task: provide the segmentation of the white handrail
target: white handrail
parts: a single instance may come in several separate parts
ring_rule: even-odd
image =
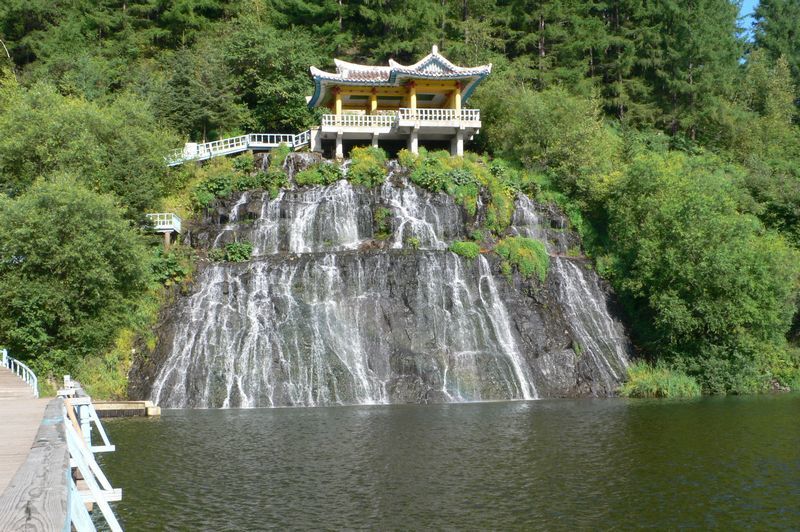
[[[2,349],[0,352],[2,355],[2,366],[8,368],[27,383],[33,390],[34,397],[39,398],[38,383],[38,379],[34,372],[25,364],[9,355],[6,349]]]
[[[111,532],[121,532],[122,528],[108,503],[122,499],[122,490],[113,488],[94,457],[94,453],[114,451],[115,447],[110,442],[89,396],[85,394],[77,381],[73,381],[66,375],[64,389],[58,391],[64,402],[63,418],[66,440],[70,458],[68,481],[67,529],[71,528],[79,532],[94,532],[96,529],[86,507],[86,503],[93,503],[97,504]],[[78,469],[89,490],[79,490],[73,478],[72,468]],[[92,445],[92,424],[102,438],[102,445]]]
[[[175,166],[191,160],[205,160],[213,157],[243,152],[253,147],[260,148],[276,148],[283,145],[295,150],[310,144],[311,131],[307,130],[297,134],[255,133],[203,143],[195,144],[189,143],[182,149],[173,150],[164,158],[168,166]]]

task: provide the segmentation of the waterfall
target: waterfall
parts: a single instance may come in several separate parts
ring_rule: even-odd
[[[628,365],[627,340],[622,326],[611,318],[606,307],[606,298],[600,287],[596,276],[588,276],[582,268],[568,258],[556,257],[551,260],[551,267],[557,279],[558,289],[558,300],[561,305],[571,332],[578,342],[578,355],[588,357],[606,382],[618,382],[623,379]]]
[[[391,173],[380,189],[380,199],[391,208],[396,219],[391,245],[392,249],[402,248],[408,238],[416,238],[419,242],[419,249],[445,249],[449,246],[445,239],[457,236],[458,232],[457,227],[463,225],[461,212],[449,196],[444,194],[436,195],[425,193],[421,198],[417,188],[411,185],[405,177],[397,177]]]
[[[499,257],[489,254],[468,260],[446,250],[450,242],[467,234],[466,215],[450,196],[422,191],[400,175],[391,174],[380,188],[366,189],[342,180],[329,186],[283,190],[275,197],[242,194],[235,202],[226,223],[209,236],[209,242],[219,243],[221,234],[254,241],[254,258],[247,263],[210,263],[200,270],[191,294],[179,297],[172,307],[169,323],[160,333],[157,351],[163,355],[149,384],[149,398],[166,407],[264,407],[534,399],[544,396],[613,393],[627,366],[627,341],[620,325],[608,314],[605,297],[595,273],[565,258],[553,257],[547,284],[524,290],[500,275]],[[552,216],[539,205],[520,194],[509,231],[562,246],[553,232]],[[387,209],[391,227],[389,240],[375,244],[376,209]],[[239,210],[246,204],[249,213],[260,212],[259,218],[241,224]]]
[[[359,205],[358,197],[352,185],[343,179],[330,186],[306,188],[281,192],[275,200],[264,203],[260,218],[256,222],[256,228],[254,238],[254,255],[274,254],[283,251],[302,253],[356,249],[365,237],[371,237],[371,216],[368,204],[364,206]]]

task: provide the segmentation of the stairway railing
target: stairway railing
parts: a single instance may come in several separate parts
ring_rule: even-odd
[[[2,366],[8,368],[27,383],[33,390],[34,397],[39,398],[38,383],[38,379],[34,372],[25,364],[9,355],[6,349],[2,349],[0,352],[2,362]]]
[[[297,134],[255,133],[198,144],[189,143],[182,149],[172,150],[165,159],[168,166],[176,166],[192,160],[200,161],[209,159],[213,157],[243,152],[253,148],[276,148],[281,145],[285,145],[294,150],[309,145],[311,134],[310,129]]]

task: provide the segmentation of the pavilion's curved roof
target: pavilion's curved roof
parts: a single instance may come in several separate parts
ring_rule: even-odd
[[[473,67],[462,67],[454,64],[438,52],[438,48],[434,45],[430,54],[414,64],[406,66],[390,59],[388,66],[374,66],[357,64],[335,59],[336,73],[324,71],[315,67],[310,67],[310,73],[315,85],[314,95],[309,98],[308,107],[314,107],[322,103],[329,87],[340,85],[375,86],[398,86],[411,79],[459,80],[465,83],[462,101],[466,100],[480,81],[491,72],[492,64]]]

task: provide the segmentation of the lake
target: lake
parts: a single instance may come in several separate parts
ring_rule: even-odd
[[[485,529],[546,528],[550,529],[651,527],[662,528],[800,528],[800,394],[670,401],[610,399],[553,400],[435,405],[409,405],[237,410],[168,410],[159,418],[108,420],[104,424],[118,451],[102,456],[101,465],[114,486],[122,488],[124,499],[114,507],[126,530],[256,530],[272,528]]]

